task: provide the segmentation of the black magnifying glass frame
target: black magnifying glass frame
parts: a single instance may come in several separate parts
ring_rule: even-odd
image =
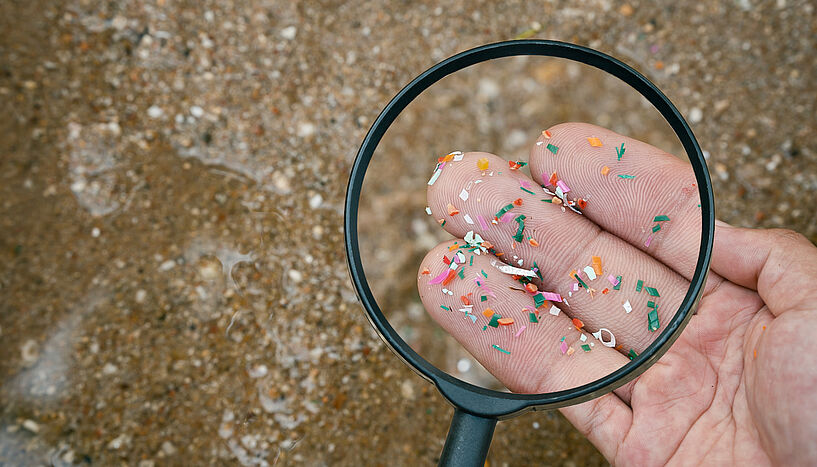
[[[345,247],[351,279],[369,320],[387,346],[413,370],[436,386],[439,391],[456,409],[440,460],[440,465],[483,465],[496,422],[531,410],[554,409],[587,401],[610,392],[639,376],[662,356],[677,338],[693,314],[701,297],[708,274],[714,235],[714,201],[710,177],[702,151],[694,135],[678,110],[662,92],[644,76],[623,62],[593,49],[565,42],[535,39],[506,41],[476,47],[443,60],[418,76],[400,91],[381,112],[368,132],[353,163],[345,199],[344,224]],[[472,65],[494,59],[521,55],[563,58],[591,66],[613,75],[636,90],[658,110],[676,134],[685,150],[695,173],[701,202],[702,228],[698,260],[690,286],[678,311],[648,348],[625,366],[600,379],[571,389],[545,394],[520,394],[495,391],[467,383],[440,370],[415,352],[389,323],[377,303],[368,284],[361,260],[358,238],[358,207],[366,170],[379,142],[401,111],[426,89],[444,77]]]

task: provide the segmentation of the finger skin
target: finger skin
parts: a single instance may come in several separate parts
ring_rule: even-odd
[[[600,227],[663,262],[688,280],[692,277],[697,261],[701,238],[701,220],[700,203],[694,173],[689,163],[650,145],[597,126],[584,123],[564,123],[548,128],[549,138],[543,133],[532,147],[530,154],[530,167],[532,178],[539,183],[546,182],[554,170],[576,194],[589,200],[583,213]],[[667,215],[671,221],[653,222],[656,215]],[[593,147],[587,138],[598,138],[602,147]],[[621,159],[617,158],[616,149],[623,143],[625,149]],[[548,148],[548,144],[559,148],[555,155]],[[653,233],[651,228],[660,223],[661,230]],[[633,175],[634,179],[623,179],[618,175]],[[609,172],[603,176],[602,169],[609,166]],[[650,239],[649,246],[644,245]]]
[[[640,354],[659,333],[648,330],[648,301],[658,304],[659,323],[666,323],[677,310],[689,285],[680,275],[641,251],[614,236],[602,231],[588,219],[571,211],[563,212],[560,206],[540,201],[547,197],[538,185],[520,172],[508,170],[507,162],[496,156],[485,153],[466,153],[461,161],[448,163],[428,192],[428,202],[435,218],[444,221],[443,228],[460,239],[471,229],[492,243],[503,261],[516,267],[531,268],[536,263],[544,279],[534,281],[540,289],[561,294],[570,303],[564,309],[570,316],[581,319],[591,333],[603,327],[612,331],[624,355],[631,349]],[[518,199],[522,202],[510,210],[511,216],[526,215],[522,243],[512,238],[517,230],[516,222],[499,222],[495,225],[489,222],[501,208]],[[593,255],[602,259],[602,274],[593,281],[582,271],[583,281],[596,291],[592,295],[583,288],[573,287],[578,282],[570,275],[573,270],[580,271],[591,264]],[[637,280],[659,291],[661,298],[650,297],[645,288],[636,293]],[[623,277],[620,290],[616,290],[607,278],[611,275]],[[489,168],[486,172],[479,169],[476,162],[481,159],[487,160]],[[628,301],[634,310],[628,314],[622,305]],[[486,230],[477,219],[480,215],[486,220]],[[465,201],[459,196],[463,189],[469,193]],[[528,241],[529,237],[537,239],[538,247]],[[451,215],[449,204],[460,212]],[[525,182],[529,190],[539,194],[531,194],[523,190]],[[465,215],[470,216],[474,224],[467,223]]]
[[[455,254],[448,249],[455,241],[440,243],[422,261],[417,280],[421,299],[430,316],[459,342],[487,369],[512,391],[523,393],[542,393],[568,389],[601,378],[630,361],[614,349],[604,346],[588,333],[584,342],[579,337],[583,334],[573,326],[570,319],[563,312],[556,316],[544,312],[539,314],[537,323],[530,322],[529,314],[533,309],[530,296],[512,276],[503,273],[490,264],[495,258],[488,254],[474,255],[473,266],[470,265],[470,253],[466,255],[467,261],[457,269],[464,268],[464,279],[456,277],[447,285],[429,283],[449,267],[441,261],[444,255],[450,258]],[[482,314],[487,307],[505,318],[513,318],[514,324],[483,329],[491,320]],[[473,307],[471,313],[478,318],[475,323],[458,309],[463,308],[462,296],[468,297]],[[572,355],[562,354],[560,346],[562,337],[573,350]],[[582,351],[580,345],[594,343],[589,352]],[[454,295],[443,294],[442,288],[450,289]],[[522,325],[526,329],[515,337]],[[497,350],[495,344],[511,354]],[[482,295],[489,297],[486,301],[479,300]],[[441,305],[451,308],[446,311]]]

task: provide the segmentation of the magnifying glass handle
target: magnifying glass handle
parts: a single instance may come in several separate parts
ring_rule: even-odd
[[[459,409],[455,410],[438,466],[475,467],[484,465],[497,421],[497,419],[481,417],[470,414]]]

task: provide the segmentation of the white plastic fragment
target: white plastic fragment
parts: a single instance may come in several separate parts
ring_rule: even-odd
[[[427,206],[425,209],[425,211],[427,214],[428,215],[432,215],[432,211],[431,211],[430,207]]]
[[[460,192],[459,197],[459,198],[463,200],[463,201],[467,201],[469,197],[469,192],[466,190],[464,189]]]
[[[595,270],[590,266],[586,266],[583,270],[590,280],[595,280],[597,276],[596,275]]]
[[[583,332],[580,337],[581,342],[585,342],[587,341],[587,337]]]
[[[592,334],[597,339],[604,345],[608,347],[615,347],[616,343],[615,337],[609,329],[605,328],[601,328],[596,332]],[[602,337],[602,332],[607,332],[611,338],[606,342]]]
[[[467,224],[472,225],[475,223],[468,213],[464,214],[463,217],[463,218]]]
[[[512,275],[518,275],[526,277],[535,277],[536,275],[533,271],[519,268],[503,264],[499,266],[497,260],[492,260],[490,264],[499,270],[504,273]]]
[[[437,168],[434,172],[428,183],[429,186],[433,185],[437,180],[439,177],[441,173],[441,169]]]
[[[463,159],[464,155],[461,151],[455,151],[450,154],[454,156],[453,159],[453,161],[460,161]]]
[[[622,306],[628,314],[632,311],[632,307],[628,299]]]
[[[550,314],[554,316],[558,316],[561,310],[557,307],[554,304],[549,311],[549,315]]]

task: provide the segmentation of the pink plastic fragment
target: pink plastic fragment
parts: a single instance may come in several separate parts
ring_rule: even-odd
[[[478,215],[477,217],[481,227],[482,227],[483,230],[488,230],[489,227],[485,219],[482,215]]]
[[[570,191],[570,189],[562,180],[558,180],[557,182],[557,186],[561,189],[563,193],[566,193]]]
[[[608,277],[608,281],[615,287],[619,282],[617,278],[612,275],[609,275]]]
[[[520,179],[519,181],[522,187],[533,190],[534,188],[530,183],[523,179]]]
[[[576,283],[573,283],[573,288],[571,289],[575,292],[579,291],[578,290],[579,285],[577,281]]]
[[[546,300],[556,302],[562,302],[562,297],[558,294],[550,292],[542,292],[542,294]]]
[[[514,215],[513,213],[509,212],[508,212],[504,214],[500,220],[503,222],[507,223],[511,221],[513,219]]]
[[[446,268],[444,272],[429,281],[429,284],[438,284],[443,282],[447,276],[448,274],[449,268]]]
[[[514,337],[519,337],[521,334],[526,328],[526,326],[524,325],[522,326],[521,326],[519,330],[515,333]]]
[[[560,349],[562,354],[566,354],[568,347],[567,343],[564,341],[562,341],[560,345]]]
[[[647,239],[645,243],[645,247],[649,247],[651,243],[652,239],[652,233]]]

